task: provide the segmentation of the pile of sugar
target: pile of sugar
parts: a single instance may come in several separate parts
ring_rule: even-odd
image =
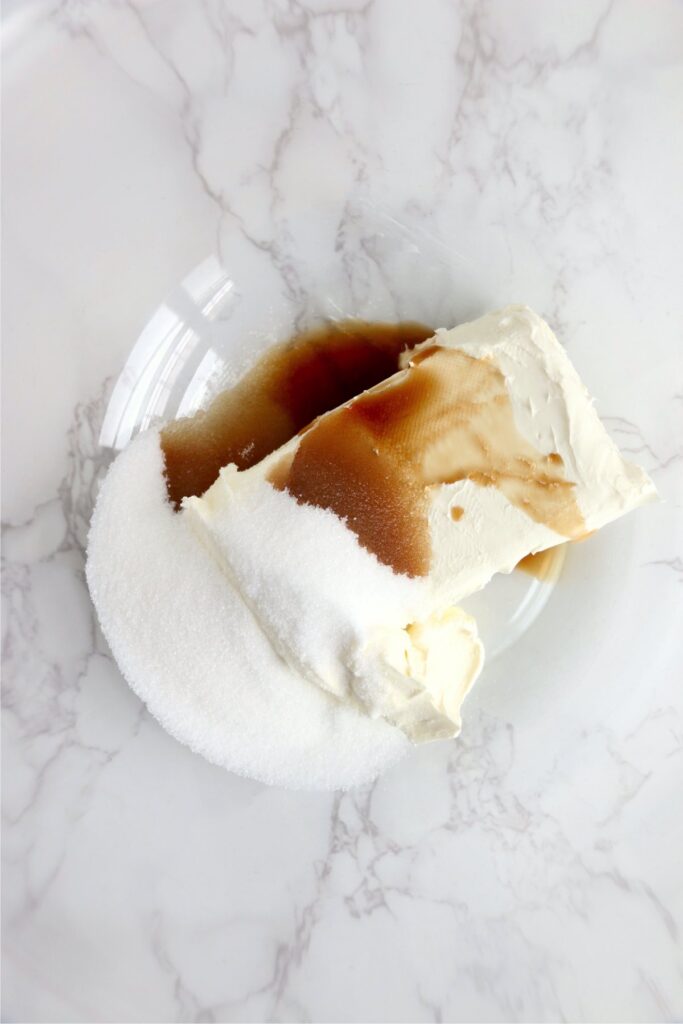
[[[91,525],[86,575],[103,632],[129,685],[169,733],[213,762],[235,772],[274,785],[300,789],[346,789],[371,780],[401,758],[411,747],[402,733],[384,721],[368,719],[298,676],[277,656],[238,593],[190,529],[183,514],[174,514],[167,500],[158,431],[150,431],[138,437],[111,467],[101,490]]]
[[[261,476],[261,465],[239,474],[229,466],[205,502],[192,499],[186,513],[190,525],[196,529],[252,610],[272,644],[296,670],[343,699],[348,694],[351,677],[356,676],[356,686],[365,674],[357,659],[371,649],[373,638],[402,630],[406,623],[419,620],[429,598],[428,580],[398,574],[359,544],[355,535],[337,515],[326,509],[299,503],[287,492],[276,489]],[[208,528],[201,515],[210,513]]]

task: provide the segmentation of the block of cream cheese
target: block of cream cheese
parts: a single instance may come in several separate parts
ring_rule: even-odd
[[[360,702],[370,714],[386,717],[416,742],[458,734],[461,703],[480,670],[484,656],[474,622],[457,604],[487,583],[495,572],[510,572],[523,556],[584,536],[657,495],[645,472],[624,460],[602,426],[584,386],[548,325],[527,307],[512,306],[436,336],[404,354],[401,372],[324,416],[256,466],[241,472],[230,464],[203,497],[187,499],[185,513],[240,590],[276,650],[305,677],[343,700]]]

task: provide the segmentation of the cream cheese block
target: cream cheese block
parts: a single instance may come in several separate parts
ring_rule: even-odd
[[[587,391],[548,325],[527,307],[513,306],[436,335],[403,355],[403,370],[313,424],[260,463],[244,472],[229,464],[203,497],[186,499],[184,514],[238,588],[276,651],[310,682],[397,725],[415,742],[456,735],[460,728],[460,707],[484,662],[475,622],[457,606],[499,572],[510,572],[524,556],[584,536],[657,496],[653,483],[641,469],[625,461],[601,424]]]

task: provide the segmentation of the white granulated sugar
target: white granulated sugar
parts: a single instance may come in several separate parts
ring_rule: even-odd
[[[168,732],[215,764],[270,784],[303,789],[346,789],[371,780],[407,753],[411,746],[402,733],[381,719],[369,719],[298,676],[277,656],[239,594],[189,527],[184,513],[175,514],[167,501],[158,430],[141,435],[113,464],[102,487],[90,530],[87,569],[88,583],[105,637],[128,683]]]
[[[205,496],[205,502],[189,501],[188,516],[255,613],[274,646],[289,661],[295,651],[294,667],[339,697],[348,697],[348,666],[355,652],[363,649],[375,629],[402,628],[419,618],[428,595],[426,580],[397,574],[366,550],[338,516],[328,510],[299,503],[292,496],[271,486],[258,472],[239,473],[231,465],[220,475],[226,486],[210,492],[219,501],[217,513],[211,517],[211,533],[202,527],[202,512],[212,499]]]

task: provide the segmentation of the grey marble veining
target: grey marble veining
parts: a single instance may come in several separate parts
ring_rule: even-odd
[[[680,240],[683,235],[683,8],[673,1],[558,4],[387,0],[294,2],[68,1],[6,5],[4,17],[3,558],[3,852],[4,1017],[11,1020],[406,1020],[676,1020],[683,1016],[682,740],[682,417]],[[100,635],[84,582],[83,553],[94,496],[108,459],[97,439],[112,384],[138,334],[162,297],[212,252],[242,275],[297,301],[309,293],[317,268],[291,262],[290,253],[311,207],[339,208],[329,230],[356,237],[352,197],[411,219],[430,238],[446,239],[459,267],[447,308],[458,318],[522,300],[544,312],[565,340],[617,442],[652,474],[665,501],[624,521],[575,552],[541,620],[479,684],[459,742],[425,748],[366,789],[346,794],[288,793],[234,777],[204,762],[166,736],[126,687]],[[367,287],[401,310],[361,232],[353,256],[366,269]]]

